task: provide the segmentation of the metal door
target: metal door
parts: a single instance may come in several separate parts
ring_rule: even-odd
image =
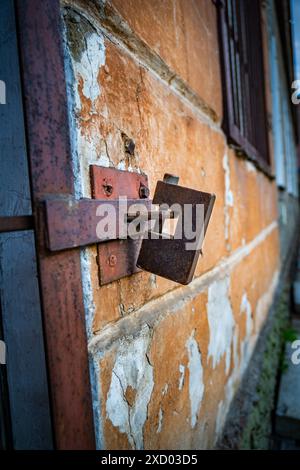
[[[0,108],[0,274],[1,339],[6,345],[6,364],[0,365],[1,389],[0,426],[1,448],[28,449],[48,449],[52,447],[52,436],[46,367],[41,313],[33,226],[29,176],[26,149],[19,65],[18,60],[14,5],[12,0],[2,0],[0,6],[0,78],[5,85],[5,91]]]
[[[74,184],[69,142],[67,103],[59,0],[1,0],[0,5],[0,80],[6,84],[6,104],[0,104],[0,211],[2,230],[0,241],[0,283],[2,331],[7,348],[7,364],[1,367],[1,397],[0,418],[2,447],[23,448],[91,449],[95,446],[84,309],[81,280],[80,250],[67,250],[53,255],[46,250],[44,239],[43,200],[52,195],[73,195]]]

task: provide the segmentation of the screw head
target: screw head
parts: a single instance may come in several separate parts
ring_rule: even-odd
[[[113,267],[115,266],[117,262],[117,258],[116,255],[111,254],[108,259],[108,262],[109,266]]]
[[[103,188],[104,192],[107,196],[111,196],[111,195],[113,192],[113,186],[109,183],[105,183],[104,185],[103,183]]]
[[[150,193],[149,188],[142,183],[140,184],[139,193],[139,197],[142,199],[148,198]]]
[[[125,144],[125,149],[126,153],[127,153],[132,156],[134,155],[135,145],[134,141],[131,139],[126,139],[125,143],[124,146]]]
[[[134,156],[135,147],[135,143],[133,139],[129,138],[123,131],[121,134],[124,146],[124,151],[131,156]]]

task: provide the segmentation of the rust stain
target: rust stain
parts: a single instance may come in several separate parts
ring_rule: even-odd
[[[125,397],[130,407],[131,406],[132,406],[135,400],[136,396],[136,391],[132,386],[128,386],[125,392]]]

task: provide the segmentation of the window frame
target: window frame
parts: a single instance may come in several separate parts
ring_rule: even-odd
[[[273,177],[271,170],[271,165],[268,130],[268,118],[266,100],[266,90],[264,76],[264,60],[262,47],[263,45],[262,37],[261,18],[260,21],[260,36],[258,40],[261,47],[261,78],[263,86],[263,105],[261,111],[263,114],[265,123],[264,128],[266,152],[265,158],[250,140],[246,136],[242,134],[241,130],[235,121],[234,100],[234,80],[231,69],[231,61],[236,58],[231,56],[229,30],[229,23],[226,17],[227,0],[218,0],[218,7],[219,40],[221,53],[223,100],[223,121],[222,126],[229,142],[234,147],[269,176]],[[249,107],[246,111],[251,113],[250,118],[250,123],[253,123],[253,110]],[[246,116],[245,109],[243,109],[244,113],[244,121]],[[245,97],[242,104],[245,105]]]

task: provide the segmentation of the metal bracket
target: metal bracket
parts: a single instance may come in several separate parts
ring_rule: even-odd
[[[54,251],[83,246],[97,244],[97,259],[99,267],[99,281],[101,286],[143,269],[183,284],[189,283],[192,279],[201,249],[201,244],[192,250],[186,250],[186,243],[191,241],[183,233],[182,237],[176,238],[176,234],[167,238],[163,233],[163,224],[166,219],[175,218],[176,214],[173,210],[165,210],[151,211],[151,203],[160,207],[166,203],[170,208],[175,205],[184,211],[185,205],[190,205],[192,212],[191,220],[192,230],[205,235],[215,199],[215,195],[178,186],[178,178],[169,174],[165,175],[164,181],[158,181],[152,202],[148,197],[149,193],[147,177],[136,173],[91,165],[90,172],[93,199],[76,199],[62,196],[48,199],[44,201],[46,224],[46,242],[49,250]],[[124,239],[120,233],[118,225],[113,233],[108,231],[99,236],[97,229],[98,220],[97,210],[108,203],[114,210],[114,215],[107,215],[108,224],[115,221],[111,218],[118,214],[126,215],[126,224],[135,219],[139,213],[138,206],[142,204],[146,211],[143,221],[143,226],[139,235],[134,239],[128,238]],[[196,209],[196,205],[201,205],[204,209],[203,223],[199,227]],[[145,230],[147,220],[154,215],[156,220],[154,232],[152,227]],[[132,214],[127,213],[132,204],[138,211]],[[176,229],[184,224],[185,218],[182,216]],[[120,202],[120,198],[127,196],[125,201]],[[155,233],[156,237],[149,236]]]
[[[148,198],[149,193],[147,176],[141,174],[93,165],[91,165],[90,170],[92,196],[98,199],[103,198],[107,201],[113,202],[123,196],[138,202],[139,200],[144,204],[148,201],[150,206],[151,202]],[[141,244],[141,238],[137,240],[128,239],[124,240],[114,240],[104,243],[98,244],[97,249],[97,259],[99,270],[99,279],[100,285],[103,285],[140,271],[136,264]]]

